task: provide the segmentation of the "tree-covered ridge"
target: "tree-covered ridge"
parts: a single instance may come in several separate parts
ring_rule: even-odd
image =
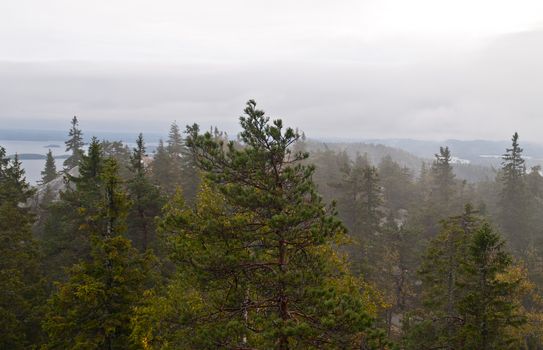
[[[349,148],[316,147],[300,132],[267,115],[249,100],[240,121],[241,132],[235,140],[215,128],[203,133],[195,123],[183,132],[175,122],[154,153],[148,155],[143,133],[139,135],[132,150],[119,141],[93,139],[85,147],[77,118],[73,117],[66,144],[70,155],[61,173],[49,153],[38,193],[27,183],[19,158],[8,159],[2,147],[0,153],[0,349],[448,349],[543,349],[541,288],[543,284],[541,248],[543,184],[540,168],[526,169],[519,138],[516,132],[495,177],[476,182],[465,180],[453,165],[454,148],[440,147],[432,162],[419,162],[417,171],[385,152],[377,159]]]

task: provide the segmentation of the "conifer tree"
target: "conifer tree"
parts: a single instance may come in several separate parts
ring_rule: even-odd
[[[455,177],[451,163],[451,153],[448,147],[440,147],[440,153],[435,155],[435,160],[431,168],[431,173],[433,181],[432,191],[432,195],[435,201],[441,203],[448,203],[451,199],[454,188]]]
[[[53,279],[63,279],[64,269],[71,266],[81,260],[90,260],[91,247],[89,238],[96,224],[95,220],[98,210],[98,204],[101,199],[101,191],[103,187],[101,174],[102,174],[104,159],[100,142],[94,137],[89,145],[87,154],[83,154],[78,164],[80,172],[78,176],[66,174],[67,189],[60,193],[60,200],[49,205],[42,233],[44,249],[46,269]]]
[[[382,233],[382,222],[385,216],[383,205],[383,196],[377,169],[368,162],[367,155],[363,156],[358,155],[352,164],[348,163],[342,170],[344,177],[343,181],[335,186],[342,194],[338,207],[345,217],[350,236],[354,238],[356,244],[349,248],[355,270],[362,273],[371,279],[375,278],[379,267],[376,259],[383,254],[384,244]]]
[[[435,237],[439,230],[439,220],[451,215],[457,210],[461,210],[460,202],[457,194],[459,193],[456,179],[451,162],[452,156],[448,147],[440,147],[440,152],[435,155],[435,159],[428,171],[425,165],[423,166],[418,184],[418,189],[421,194],[419,201],[415,199],[414,206],[410,208],[415,222],[419,225],[422,232],[421,238],[429,241]]]
[[[521,279],[508,279],[504,277],[513,266],[511,256],[504,251],[504,241],[491,229],[490,225],[473,215],[471,206],[467,206],[464,214],[458,217],[452,217],[442,223],[443,228],[439,235],[431,242],[424,260],[421,271],[423,292],[422,297],[423,306],[418,315],[405,317],[404,324],[407,328],[406,349],[430,349],[434,348],[453,349],[490,349],[507,348],[513,340],[511,331],[522,325],[524,319],[521,312],[521,302],[523,295],[519,291]]]
[[[167,177],[165,182],[163,182],[163,186],[167,193],[172,194],[176,191],[177,187],[182,187],[184,176],[183,172],[184,154],[184,142],[178,125],[175,122],[171,124],[166,147],[166,151],[168,155],[168,162]]]
[[[505,251],[505,243],[498,234],[493,231],[489,224],[485,223],[475,233],[470,243],[466,260],[461,268],[464,270],[459,283],[465,294],[459,304],[459,309],[465,316],[465,322],[461,332],[465,348],[474,348],[483,350],[503,348],[509,345],[512,341],[506,332],[508,328],[516,328],[526,322],[520,312],[520,300],[512,300],[511,296],[515,296],[520,286],[520,280],[507,280],[500,277],[512,267],[513,261],[511,255]]]
[[[500,208],[499,221],[506,237],[511,245],[515,253],[521,255],[525,255],[527,248],[534,243],[528,224],[530,223],[529,210],[528,205],[529,199],[526,190],[526,171],[525,162],[522,156],[523,149],[519,145],[519,135],[515,132],[513,135],[511,148],[507,148],[506,152],[502,157],[502,168],[499,177],[502,187],[499,203]]]
[[[83,148],[84,144],[82,131],[79,128],[79,124],[78,120],[76,116],[74,116],[71,122],[71,127],[69,133],[69,139],[65,142],[66,148],[66,152],[70,152],[70,156],[64,161],[64,167],[68,170],[78,165],[79,162],[83,154]]]
[[[421,334],[424,339],[415,339],[421,344],[425,344],[424,347],[430,347],[440,346],[446,349],[454,349],[461,345],[459,338],[459,328],[465,321],[459,309],[459,304],[464,295],[464,291],[458,285],[466,257],[469,243],[474,233],[481,226],[481,220],[475,216],[471,205],[466,205],[464,213],[459,216],[455,216],[442,221],[442,228],[439,234],[431,241],[421,267],[420,274],[423,284],[422,300],[424,309],[422,313],[425,317],[425,321],[417,329],[425,329]]]
[[[164,144],[162,140],[159,140],[159,143],[154,155],[153,159],[152,168],[152,173],[154,182],[159,186],[164,194],[169,194],[170,192],[169,188],[170,178],[170,160],[169,155]]]
[[[156,150],[152,167],[154,182],[159,185],[163,193],[169,196],[173,196],[178,187],[182,189],[187,199],[193,202],[196,195],[199,182],[199,176],[194,161],[190,152],[186,146],[184,139],[178,125],[174,121],[171,125],[166,146],[161,139]],[[222,137],[222,135],[217,134],[216,137]]]
[[[98,212],[87,220],[93,221],[91,244],[92,253],[90,261],[77,263],[70,269],[68,281],[56,284],[57,290],[49,300],[49,310],[43,325],[49,336],[48,348],[77,349],[85,348],[100,349],[125,349],[136,348],[129,339],[130,329],[130,320],[135,306],[142,300],[145,282],[148,276],[148,257],[140,255],[131,245],[129,240],[122,236],[126,230],[126,218],[129,204],[126,194],[122,191],[121,180],[118,176],[118,167],[115,159],[107,158],[103,164],[103,170],[100,175],[102,185],[98,205]]]
[[[383,188],[383,200],[386,207],[396,213],[401,209],[408,209],[412,199],[416,197],[414,188],[412,171],[408,167],[403,167],[392,159],[390,156],[385,156],[379,164],[378,169],[379,178]]]
[[[131,177],[130,170],[129,170],[131,163],[131,149],[121,141],[115,141],[101,140],[101,147],[104,158],[114,158],[117,162],[119,166],[119,175],[124,179]]]
[[[301,136],[290,128],[284,129],[281,120],[271,121],[249,100],[244,116],[240,118],[242,148],[237,148],[232,141],[225,146],[216,142],[210,133],[200,134],[197,124],[188,128],[187,144],[192,151],[197,164],[205,173],[208,181],[200,202],[194,212],[186,208],[178,197],[166,210],[161,226],[172,247],[172,256],[184,278],[178,279],[180,285],[187,285],[185,300],[192,300],[191,307],[179,305],[177,320],[179,326],[169,332],[179,333],[171,347],[202,348],[315,349],[325,347],[334,349],[369,346],[370,327],[369,306],[361,295],[362,287],[344,269],[335,256],[333,245],[344,236],[344,228],[335,216],[333,207],[327,210],[316,192],[312,179],[314,168],[300,163],[308,154],[291,153],[290,148]],[[160,328],[147,333],[145,339],[170,339]],[[156,307],[170,320],[170,313],[164,312],[172,303],[166,296]]]
[[[414,302],[416,287],[415,270],[418,262],[419,242],[416,231],[412,229],[404,222],[405,218],[401,218],[397,219],[390,211],[381,230],[382,231],[381,246],[375,257],[375,261],[370,262],[374,265],[373,269],[373,281],[384,295],[387,306],[384,314],[386,327],[388,336],[391,337],[398,335],[394,322],[394,318],[407,312]]]
[[[32,226],[34,218],[27,208],[20,205],[26,202],[33,193],[25,178],[25,174],[17,157],[11,160],[6,159],[5,150],[0,146],[0,293],[0,349],[28,349],[39,344],[41,340],[40,324],[41,310],[45,295],[45,290],[39,262],[40,256],[39,248],[32,235]]]
[[[46,161],[44,169],[41,173],[42,178],[41,181],[42,184],[45,184],[51,181],[56,178],[58,174],[57,171],[54,158],[50,149],[49,150],[46,157]]]
[[[136,146],[133,150],[131,157],[131,164],[130,169],[133,177],[129,180],[128,187],[129,196],[133,204],[129,214],[129,225],[128,234],[134,245],[143,251],[147,250],[153,243],[155,239],[155,231],[154,218],[160,214],[160,210],[163,201],[157,188],[149,181],[147,171],[144,162],[146,156],[146,150],[143,135],[140,133],[136,142]]]

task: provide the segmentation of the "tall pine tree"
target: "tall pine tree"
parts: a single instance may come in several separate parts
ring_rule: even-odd
[[[356,279],[348,274],[336,256],[334,245],[341,240],[345,233],[332,208],[326,209],[316,191],[312,179],[314,168],[300,163],[308,154],[291,153],[290,148],[301,136],[290,128],[284,129],[281,120],[270,121],[250,100],[240,121],[243,130],[240,135],[241,149],[232,142],[225,146],[215,141],[210,133],[200,134],[196,125],[189,128],[187,144],[192,151],[198,166],[205,172],[208,184],[195,211],[187,209],[178,197],[166,210],[161,226],[172,245],[172,253],[181,274],[178,285],[185,286],[184,302],[180,304],[161,298],[154,311],[161,309],[161,320],[142,340],[170,341],[170,346],[181,348],[293,349],[344,348],[368,346],[371,321],[368,314],[370,308]],[[173,318],[179,325],[166,333],[161,330],[171,315],[164,311],[176,304],[184,311]]]

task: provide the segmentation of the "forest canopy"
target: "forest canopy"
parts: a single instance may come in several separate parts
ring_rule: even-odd
[[[0,149],[0,349],[456,349],[543,349],[541,289],[543,285],[543,180],[540,167],[527,168],[519,135],[515,132],[494,177],[469,181],[453,168],[454,149],[445,146],[435,150],[435,158],[413,169],[413,157],[402,163],[385,152],[378,157],[313,143],[300,131],[266,115],[251,99],[239,119],[241,131],[235,139],[216,128],[204,132],[196,123],[183,130],[175,122],[151,155],[141,133],[132,149],[120,141],[91,138],[87,144],[77,116],[70,121],[65,144],[68,157],[59,165],[49,151],[39,185],[28,184],[21,161]]]

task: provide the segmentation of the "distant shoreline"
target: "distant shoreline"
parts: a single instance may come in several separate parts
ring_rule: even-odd
[[[44,160],[46,159],[46,155],[33,153],[20,153],[22,154],[17,154],[19,160]],[[67,154],[65,155],[60,155],[54,156],[54,159],[66,159],[70,156]],[[9,159],[13,158],[16,156],[14,154],[6,156]]]
[[[68,130],[50,130],[0,129],[0,140],[15,141],[31,141],[56,142],[60,140],[64,140],[68,138]],[[135,142],[139,133],[140,132],[125,132],[103,131],[84,131],[83,133],[85,142],[89,142],[94,135],[101,140],[131,142]],[[154,132],[148,132],[142,131],[146,142],[158,142],[158,140],[165,137],[163,134]]]

